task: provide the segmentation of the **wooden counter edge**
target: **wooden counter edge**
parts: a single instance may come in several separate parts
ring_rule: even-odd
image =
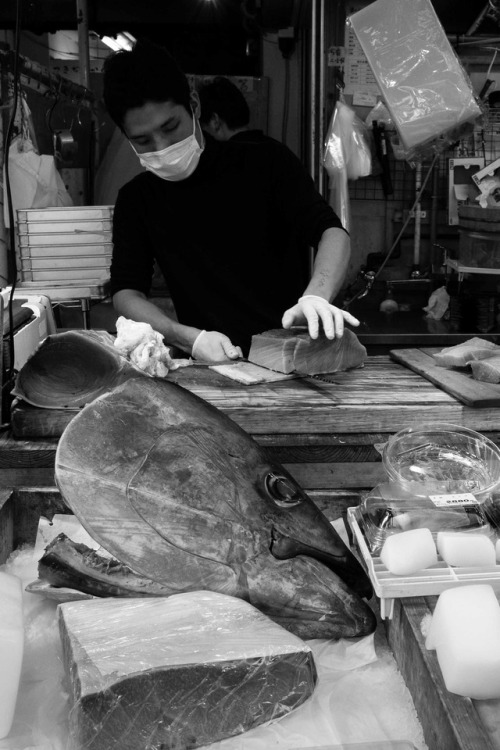
[[[472,701],[449,692],[445,686],[435,652],[426,649],[424,636],[421,631],[422,619],[433,611],[436,597],[395,599],[393,618],[385,621],[388,641],[400,670],[413,699],[429,750],[495,750],[495,747],[476,710]]]

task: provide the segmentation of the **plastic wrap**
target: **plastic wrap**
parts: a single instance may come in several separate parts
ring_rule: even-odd
[[[261,725],[246,733],[209,745],[210,750],[270,750],[323,746],[342,747],[364,742],[381,743],[383,748],[402,750],[405,745],[397,741],[404,736],[420,750],[426,747],[412,700],[386,641],[383,626],[379,625],[377,634],[354,640],[319,640],[307,641],[312,650],[319,678],[312,697],[295,710],[280,720]],[[63,669],[61,644],[56,621],[56,605],[52,600],[24,593],[26,633],[23,672],[13,729],[7,740],[0,740],[1,750],[68,750],[68,693]],[[24,583],[31,581],[36,574],[36,556],[30,547],[14,553],[2,569],[19,576]],[[334,523],[347,540],[344,523],[341,519]]]
[[[447,37],[430,0],[378,0],[350,16],[348,20],[369,62],[393,121],[398,131],[406,158],[415,157],[423,146],[436,139],[452,142],[457,138],[457,129],[483,114],[475,98],[470,81]]]
[[[442,423],[432,423],[404,429],[392,436],[383,448],[382,458],[384,467],[390,480],[399,483],[406,489],[417,495],[435,494],[442,493],[448,496],[454,493],[470,493],[477,502],[486,502],[500,485],[500,450],[497,445],[480,433],[458,425]]]
[[[326,142],[323,162],[329,177],[330,203],[345,229],[349,232],[350,226],[350,211],[348,187],[346,141],[346,122],[349,118],[348,113],[349,108],[337,101],[330,123]]]
[[[313,694],[317,676],[311,649],[302,641],[271,621],[248,603],[222,594],[199,591],[162,598],[131,600],[106,599],[64,603],[59,607],[59,623],[63,645],[64,661],[73,703],[70,713],[71,747],[77,750],[151,750],[161,747],[176,750],[198,747],[242,733],[261,724],[278,719],[294,710]]]
[[[389,536],[416,529],[429,528],[436,542],[438,531],[467,531],[484,533],[494,539],[495,534],[486,516],[484,508],[470,493],[454,494],[449,504],[442,496],[415,494],[394,481],[377,485],[366,497],[361,504],[358,511],[359,521],[371,554],[378,554]]]

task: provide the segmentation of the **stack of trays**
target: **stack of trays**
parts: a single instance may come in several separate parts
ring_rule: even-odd
[[[17,210],[21,284],[28,285],[45,286],[75,284],[92,287],[106,282],[109,278],[112,250],[112,222],[113,206],[83,206],[73,207]]]

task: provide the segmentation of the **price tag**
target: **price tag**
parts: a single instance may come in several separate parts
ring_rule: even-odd
[[[473,504],[479,505],[479,504],[474,495],[470,493],[452,493],[454,494],[438,495],[429,495],[429,499],[438,507],[461,506]]]

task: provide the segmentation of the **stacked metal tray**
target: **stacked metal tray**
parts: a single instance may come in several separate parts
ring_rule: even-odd
[[[26,209],[18,210],[18,239],[21,282],[34,283],[38,285],[61,285],[76,283],[80,286],[91,287],[101,284],[109,278],[112,250],[112,224],[113,206],[76,206],[39,209]]]

